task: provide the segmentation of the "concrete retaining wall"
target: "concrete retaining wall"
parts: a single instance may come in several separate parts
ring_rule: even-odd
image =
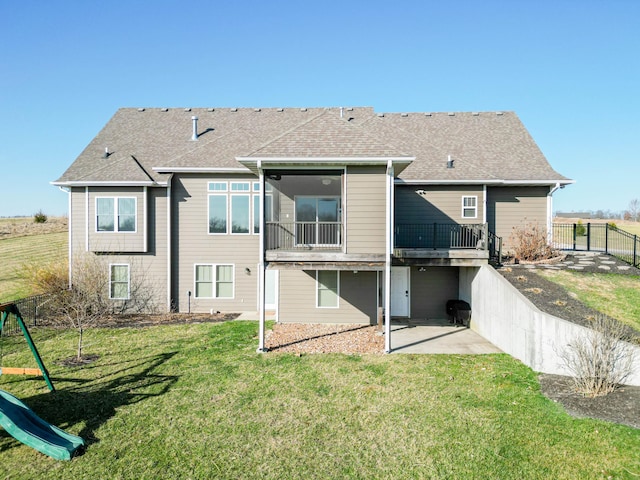
[[[508,281],[490,266],[483,266],[479,268],[460,268],[460,297],[472,304],[472,317],[471,328],[505,352],[520,360],[528,366],[539,372],[552,374],[571,375],[563,364],[560,354],[573,339],[580,335],[584,335],[590,330],[586,328],[541,311],[525,297]],[[628,345],[635,353],[635,369],[625,383],[640,386],[640,347]]]

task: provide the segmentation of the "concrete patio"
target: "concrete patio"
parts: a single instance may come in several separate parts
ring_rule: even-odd
[[[500,349],[469,328],[458,326],[454,326],[446,320],[434,320],[430,319],[426,321],[413,320],[405,321],[393,321],[391,325],[391,345],[392,353],[439,354],[479,354],[502,353]]]

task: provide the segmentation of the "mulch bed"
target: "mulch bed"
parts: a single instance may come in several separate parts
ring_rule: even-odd
[[[600,397],[586,397],[575,392],[571,378],[557,375],[541,374],[539,378],[543,394],[553,401],[561,403],[569,415],[581,418],[594,418],[640,428],[640,387],[632,386],[622,386],[610,394]],[[587,325],[590,319],[594,318],[599,312],[583,304],[561,286],[537,274],[534,269],[519,265],[507,265],[497,270],[538,308],[547,313],[581,325]],[[640,271],[636,268],[620,271],[603,272],[595,264],[584,269],[581,273],[603,273],[639,275]],[[578,262],[571,254],[565,260]]]

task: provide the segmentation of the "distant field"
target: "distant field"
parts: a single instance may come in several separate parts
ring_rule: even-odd
[[[68,236],[66,232],[59,232],[13,237],[0,239],[0,263],[2,270],[0,277],[0,303],[13,300],[33,294],[24,283],[21,271],[24,264],[30,264],[36,262],[47,262],[57,259],[66,263],[68,256]]]

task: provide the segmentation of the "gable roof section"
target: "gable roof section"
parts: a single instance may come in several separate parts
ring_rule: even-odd
[[[544,156],[514,112],[456,112],[452,113],[431,113],[387,114],[369,117],[362,125],[368,132],[388,143],[410,151],[417,158],[399,177],[406,181],[431,181],[443,183],[474,182],[490,183],[519,182],[527,183],[542,182],[553,183],[557,182],[570,183],[571,181],[552,169]],[[446,168],[449,157],[453,160],[453,168]]]
[[[260,109],[247,108],[149,109],[124,108],[119,110],[57,181],[52,183],[59,185],[122,184],[165,184],[169,172],[184,171],[249,171],[243,164],[249,166],[258,160],[297,159],[303,164],[314,159],[401,159],[402,167],[397,169],[399,179],[408,182],[441,183],[569,183],[573,182],[553,170],[514,112],[446,113],[375,114],[371,107],[358,108]],[[198,116],[198,140],[192,140],[192,116]],[[454,161],[454,168],[446,168],[449,154]],[[109,148],[108,158],[104,157],[105,148]]]

